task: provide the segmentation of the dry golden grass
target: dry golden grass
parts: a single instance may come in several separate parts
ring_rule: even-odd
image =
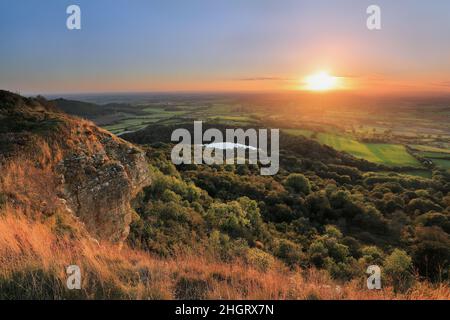
[[[145,253],[125,247],[120,249],[116,246],[106,243],[97,244],[86,235],[76,220],[70,217],[51,217],[44,222],[30,221],[22,213],[10,208],[4,208],[0,218],[0,298],[5,299],[25,298],[62,299],[80,298],[87,299],[175,299],[179,298],[220,299],[450,299],[450,291],[447,285],[432,286],[431,284],[419,282],[405,294],[395,294],[391,288],[386,288],[380,291],[370,291],[364,288],[364,279],[357,280],[340,285],[331,279],[323,272],[314,269],[291,271],[278,262],[264,273],[241,262],[229,263],[219,262],[205,255],[181,255],[172,259],[157,259]],[[80,266],[82,273],[82,290],[70,291],[66,289],[66,267],[73,264]]]
[[[35,165],[32,161],[23,159],[8,163],[1,168],[3,173],[0,178],[0,184],[2,193],[10,197],[14,205],[21,208],[26,214],[30,215],[38,211],[46,213],[46,211],[55,212],[55,204],[57,204],[56,189],[57,184],[54,175],[50,173],[47,169]]]

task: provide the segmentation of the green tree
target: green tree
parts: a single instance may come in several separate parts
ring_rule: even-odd
[[[303,259],[302,249],[301,246],[289,240],[285,239],[281,239],[278,243],[278,244],[275,251],[276,251],[276,256],[284,261],[289,265],[292,266],[300,264]]]
[[[289,188],[295,192],[300,193],[307,195],[311,192],[311,185],[309,179],[307,178],[302,174],[297,173],[293,173],[288,176],[285,181],[285,185]]]
[[[444,279],[448,277],[448,275],[450,264],[450,236],[438,227],[435,226],[431,227],[416,227],[416,241],[413,247],[413,258],[414,264],[417,268],[420,274],[436,281]]]
[[[389,282],[391,282],[394,287],[394,290],[399,291],[404,291],[410,287],[412,283],[413,278],[412,273],[412,258],[404,251],[399,249],[395,249],[384,261],[384,271]]]

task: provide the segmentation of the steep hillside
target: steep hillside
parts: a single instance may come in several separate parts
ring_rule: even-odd
[[[41,99],[27,99],[5,91],[0,91],[0,117],[1,121],[0,138],[1,151],[0,158],[2,175],[0,182],[4,201],[25,211],[37,211],[49,216],[60,210],[77,216],[95,238],[121,242],[127,237],[133,213],[129,203],[142,188],[150,183],[145,156],[141,150],[88,122],[80,119],[73,118],[57,111],[51,104]]]

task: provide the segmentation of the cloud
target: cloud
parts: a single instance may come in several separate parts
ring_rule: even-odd
[[[240,78],[234,80],[241,81],[288,81],[293,80],[292,78],[274,77],[269,76],[265,77],[252,77]]]
[[[441,82],[436,82],[430,83],[434,86],[446,87],[450,87],[450,81],[439,81]]]
[[[334,76],[341,78],[353,79],[357,79],[369,81],[383,81],[387,79],[381,74],[374,73],[370,74],[338,74]]]

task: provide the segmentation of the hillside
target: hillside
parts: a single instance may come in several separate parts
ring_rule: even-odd
[[[283,137],[280,175],[262,178],[254,166],[174,166],[170,161],[170,144],[163,138],[172,128],[160,127],[148,136],[132,135],[125,136],[139,145],[123,140],[87,121],[63,113],[43,98],[27,98],[5,91],[0,92],[0,299],[34,298],[49,299],[85,298],[156,299],[329,299],[450,298],[448,275],[450,256],[450,187],[448,174],[435,170],[432,179],[423,179],[394,172],[386,173],[387,168],[357,159],[303,137]],[[365,270],[369,264],[380,264],[386,271],[383,291],[369,291],[365,286]],[[65,287],[65,267],[78,264],[83,271],[82,290],[72,292]]]
[[[141,108],[122,103],[110,103],[101,105],[93,103],[78,101],[59,98],[51,101],[52,104],[58,109],[63,111],[68,114],[73,115],[90,120],[99,125],[104,125],[113,123],[125,119],[130,115],[135,116],[145,115],[145,113]]]
[[[43,101],[26,99],[6,92],[0,92],[0,98],[3,102],[0,108],[1,122],[6,124],[1,131],[2,152],[1,156],[3,193],[6,200],[25,210],[34,210],[50,215],[57,210],[64,210],[71,212],[83,222],[89,232],[97,237],[113,241],[122,241],[127,237],[132,215],[132,211],[129,202],[149,181],[148,172],[144,154],[141,150],[86,121],[75,119],[57,111],[50,105]]]

